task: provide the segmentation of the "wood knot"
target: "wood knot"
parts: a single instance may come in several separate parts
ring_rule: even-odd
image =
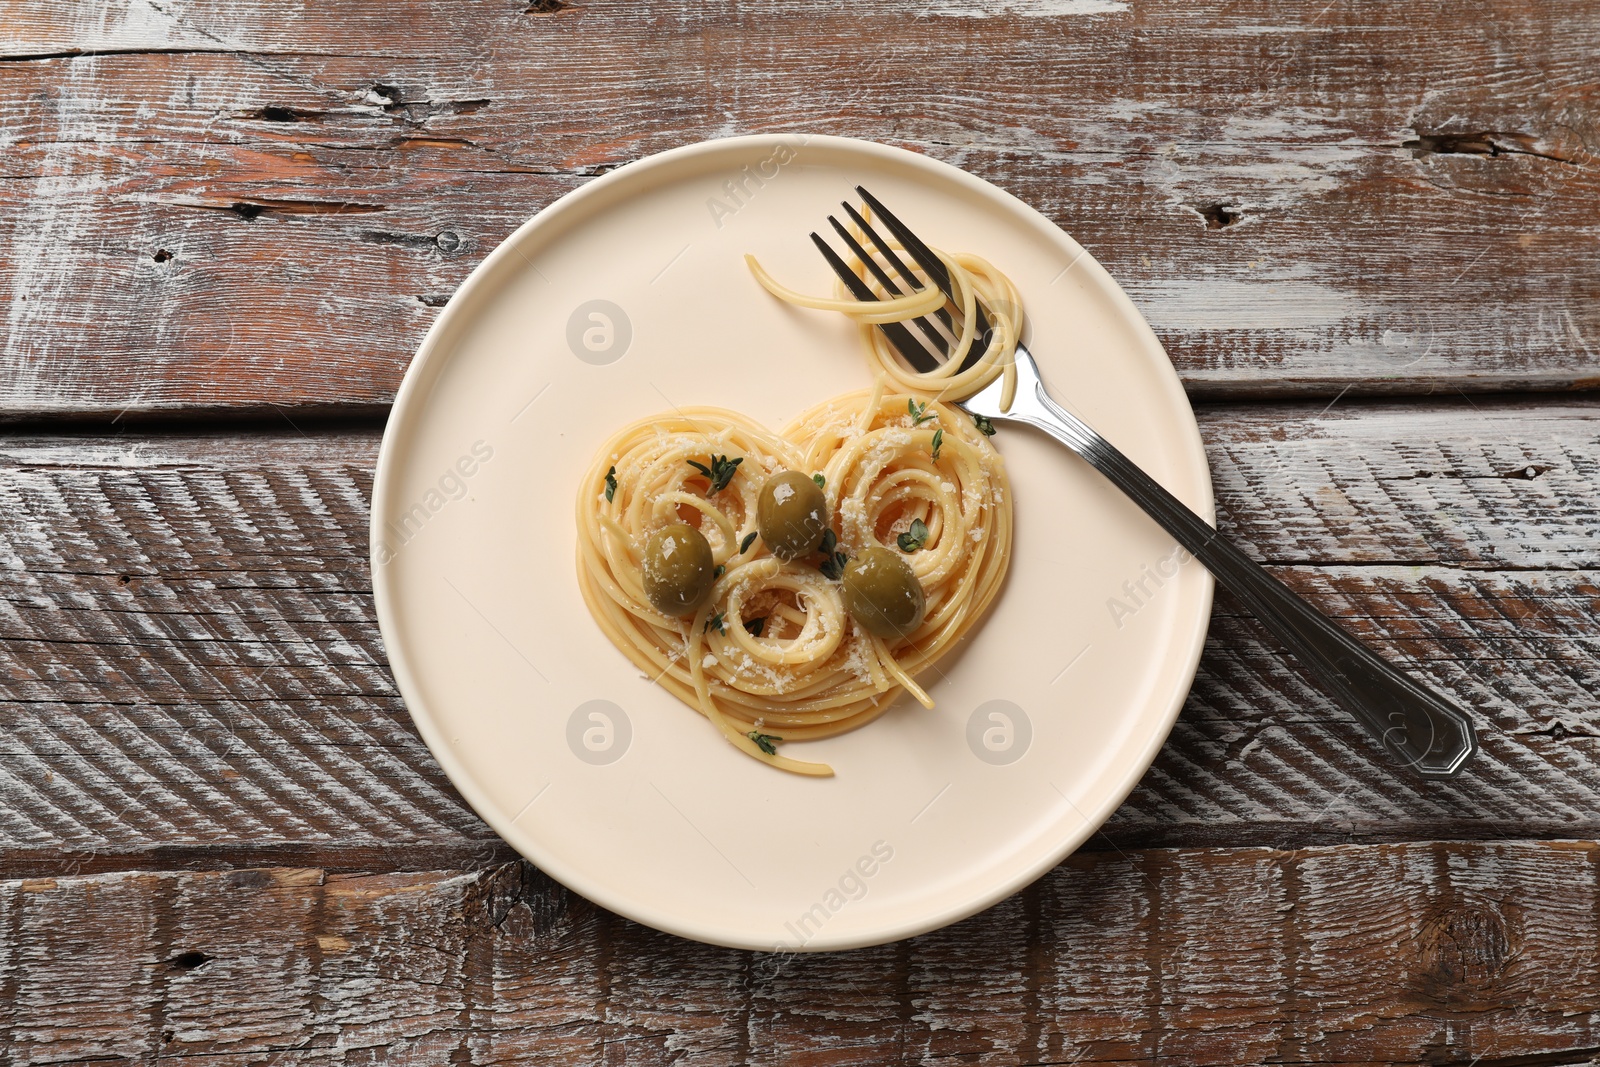
[[[1482,1001],[1482,995],[1500,980],[1513,953],[1513,933],[1505,915],[1493,904],[1481,901],[1458,900],[1443,906],[1426,921],[1419,937],[1419,976],[1423,993],[1434,999],[1445,1002]]]
[[[1215,230],[1230,226],[1237,222],[1243,217],[1243,213],[1221,204],[1211,204],[1196,208],[1204,220],[1207,228]]]
[[[405,106],[403,90],[396,86],[376,82],[364,95],[362,102],[369,105],[379,107],[386,111],[395,111]]]
[[[177,969],[185,971],[192,971],[211,961],[211,957],[200,951],[192,950],[178,954],[165,962]]]
[[[514,861],[483,871],[479,879],[468,891],[464,902],[470,914],[479,914],[514,943],[531,944],[559,936],[570,927],[573,898],[569,892],[525,861]]]

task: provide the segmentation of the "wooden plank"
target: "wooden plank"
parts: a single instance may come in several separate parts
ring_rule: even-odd
[[[0,438],[0,871],[24,875],[239,862],[361,869],[474,866],[509,856],[459,800],[413,731],[389,675],[372,609],[365,551],[374,432]],[[1118,844],[1290,844],[1417,837],[1575,836],[1599,831],[1600,545],[1593,536],[1600,491],[1600,405],[1457,404],[1202,409],[1225,531],[1347,624],[1472,708],[1483,733],[1484,757],[1462,781],[1422,785],[1376,764],[1360,730],[1304,683],[1226,595],[1220,597],[1201,671],[1169,745],[1106,830]]]
[[[11,1009],[0,1022],[11,1063],[227,1056],[240,1063],[467,1062],[482,1064],[926,1064],[1337,1063],[1578,1064],[1600,1053],[1596,866],[1600,845],[1587,841],[1352,845],[1297,850],[1234,849],[1080,853],[1019,895],[955,927],[882,948],[819,956],[740,953],[677,940],[607,914],[520,863],[473,872],[344,875],[304,869],[132,873],[0,883],[0,962]]]
[[[56,0],[9,12],[1,54],[0,302],[9,310],[0,362],[0,418],[129,418],[175,412],[376,411],[386,406],[425,328],[470,267],[524,218],[594,175],[650,152],[705,137],[760,130],[812,130],[890,140],[963,165],[1034,203],[1075,234],[1119,277],[1160,333],[1191,392],[1207,397],[1592,387],[1600,332],[1595,124],[1600,29],[1586,0],[1530,5],[1498,0],[1419,29],[1404,5],[1333,5],[1314,13],[1284,0],[1121,2],[870,0],[818,16],[804,5],[719,0],[669,15],[636,0],[584,4],[469,2],[314,5],[291,14],[216,0],[174,8],[117,0],[94,10]]]
[[[1121,840],[1231,844],[1239,833],[1264,844],[1386,836],[1397,816],[1417,835],[1562,834],[1588,817],[1548,787],[1594,756],[1596,674],[1597,518],[1584,485],[1599,475],[1586,443],[1591,407],[1546,411],[1462,402],[1443,408],[1368,406],[1315,412],[1289,406],[1207,410],[1201,414],[1217,490],[1220,527],[1289,583],[1400,663],[1411,664],[1477,714],[1486,757],[1466,779],[1428,785],[1373,774],[1354,727],[1275,656],[1276,643],[1221,591],[1201,669],[1173,736],[1154,768],[1107,829]],[[1259,837],[1241,824],[1275,827]]]
[[[7,531],[7,576],[0,647],[11,669],[4,683],[9,795],[8,843],[27,848],[195,845],[243,837],[257,846],[371,846],[441,845],[475,854],[486,831],[462,805],[415,735],[385,668],[366,568],[366,495],[377,438],[370,434],[280,438],[226,437],[162,444],[55,439],[10,472],[6,510],[18,522]]]

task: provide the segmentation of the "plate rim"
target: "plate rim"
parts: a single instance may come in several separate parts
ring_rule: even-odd
[[[379,561],[383,517],[394,491],[398,450],[426,409],[425,380],[455,352],[440,352],[459,319],[471,317],[470,301],[452,298],[428,329],[406,368],[387,417],[375,464],[369,526],[369,562],[376,617],[391,672],[407,712],[434,759],[471,809],[507,844],[556,881],[601,907],[669,934],[725,948],[764,952],[831,952],[882,945],[936,930],[975,915],[1023,890],[1078,850],[1106,822],[1147,773],[1166,741],[1191,690],[1210,625],[1215,583],[1205,570],[1196,602],[1197,624],[1190,629],[1182,655],[1181,681],[1165,702],[1160,729],[1153,730],[1118,782],[1091,811],[1080,811],[1084,821],[1056,847],[983,893],[967,896],[945,908],[867,932],[830,938],[821,933],[799,947],[754,942],[631,900],[623,902],[560,859],[549,854],[505,819],[461,761],[426,705],[401,644],[389,637],[401,633],[386,563]],[[860,138],[786,131],[707,139],[667,149],[627,163],[560,196],[519,225],[478,263],[457,287],[455,296],[467,295],[513,256],[523,258],[519,245],[541,229],[556,226],[609,188],[698,155],[818,143],[932,171],[983,196],[992,197],[1064,236],[1080,249],[1079,258],[1110,282],[1107,293],[1128,320],[1165,354],[1165,347],[1124,289],[1094,256],[1049,217],[1000,186],[945,161],[898,146]],[[1215,526],[1215,491],[1194,409],[1168,356],[1168,374],[1158,376],[1167,401],[1177,400],[1188,417],[1179,429],[1186,445],[1200,460],[1202,501],[1196,512]]]

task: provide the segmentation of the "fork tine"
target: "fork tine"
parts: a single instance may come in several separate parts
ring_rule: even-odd
[[[875,214],[900,241],[905,249],[932,280],[953,300],[953,295],[948,271],[932,250],[913,233],[871,193],[859,184],[856,191]]]
[[[842,205],[854,224],[858,226],[864,234],[907,283],[914,288],[920,288],[923,283],[898,255],[895,249],[883,239],[860,212],[849,201],[843,201]]]
[[[854,255],[866,266],[891,295],[902,295],[903,291],[872,256],[868,254],[851,233],[834,216],[829,216],[829,222]],[[945,336],[923,316],[912,320],[943,357],[948,357],[949,343]]]
[[[954,299],[953,289],[948,272],[936,254],[875,197],[859,184],[855,189],[872,210],[899,240],[916,262],[950,299]],[[990,324],[980,302],[975,305],[976,310],[974,327],[977,337],[983,338],[988,335]]]
[[[870,256],[850,232],[833,216],[829,216],[828,221],[850,250],[879,281],[891,295],[900,296],[904,292],[875,259]]]
[[[923,282],[904,262],[893,247],[879,235],[877,231],[852,204],[844,201],[843,206],[854,222],[874,246],[914,290],[922,288]],[[942,306],[934,314],[943,325],[953,334],[958,334],[951,316]],[[941,351],[947,351],[947,346],[941,346]]]
[[[890,341],[915,369],[924,373],[937,369],[939,363],[927,349],[911,335],[900,322],[877,324]],[[843,260],[819,234],[812,232],[811,238],[834,272],[859,301],[878,301],[878,297],[872,290]]]

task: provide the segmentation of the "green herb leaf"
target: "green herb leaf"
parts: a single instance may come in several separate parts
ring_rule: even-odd
[[[938,460],[943,441],[943,429],[937,429],[932,437],[931,459]]]
[[[742,554],[748,550],[756,539],[758,535],[757,531],[752,531],[740,542],[739,554]]]
[[[726,566],[722,564],[718,564],[714,570],[714,580],[719,579],[726,573]]]
[[[987,436],[994,436],[997,431],[991,420],[984,416],[975,414],[973,417],[974,424],[978,431]]]
[[[767,617],[760,617],[744,621],[744,627],[753,637],[762,637]]]
[[[826,488],[826,479],[824,475],[820,473],[817,473],[812,476],[815,483],[821,488]]]
[[[614,465],[609,468],[605,478],[605,498],[607,502],[612,502],[618,484],[615,476],[616,470]]]
[[[714,629],[720,634],[726,634],[723,620],[725,613],[719,612],[708,618],[703,629],[707,632]]]
[[[819,570],[823,575],[831,580],[840,580],[851,557],[843,551],[835,551],[822,561],[819,565]]]
[[[765,734],[752,730],[745,735],[764,752],[769,755],[776,755],[776,743],[783,742],[783,737]]]
[[[908,410],[914,426],[919,426],[924,422],[933,420],[937,418],[937,414],[926,414],[927,401],[919,402],[908,398]]]
[[[845,552],[837,550],[837,538],[831,528],[824,531],[818,550],[823,558],[819,565],[819,569],[824,576],[832,580],[838,580],[850,558]]]
[[[929,535],[928,526],[920,519],[913,519],[908,531],[899,535],[897,543],[902,552],[909,554],[918,550],[923,547]]]
[[[742,463],[743,457],[729,458],[725,456],[712,455],[710,467],[692,460],[686,461],[710,480],[710,493],[716,493],[724,489],[734,476],[738,467]]]

